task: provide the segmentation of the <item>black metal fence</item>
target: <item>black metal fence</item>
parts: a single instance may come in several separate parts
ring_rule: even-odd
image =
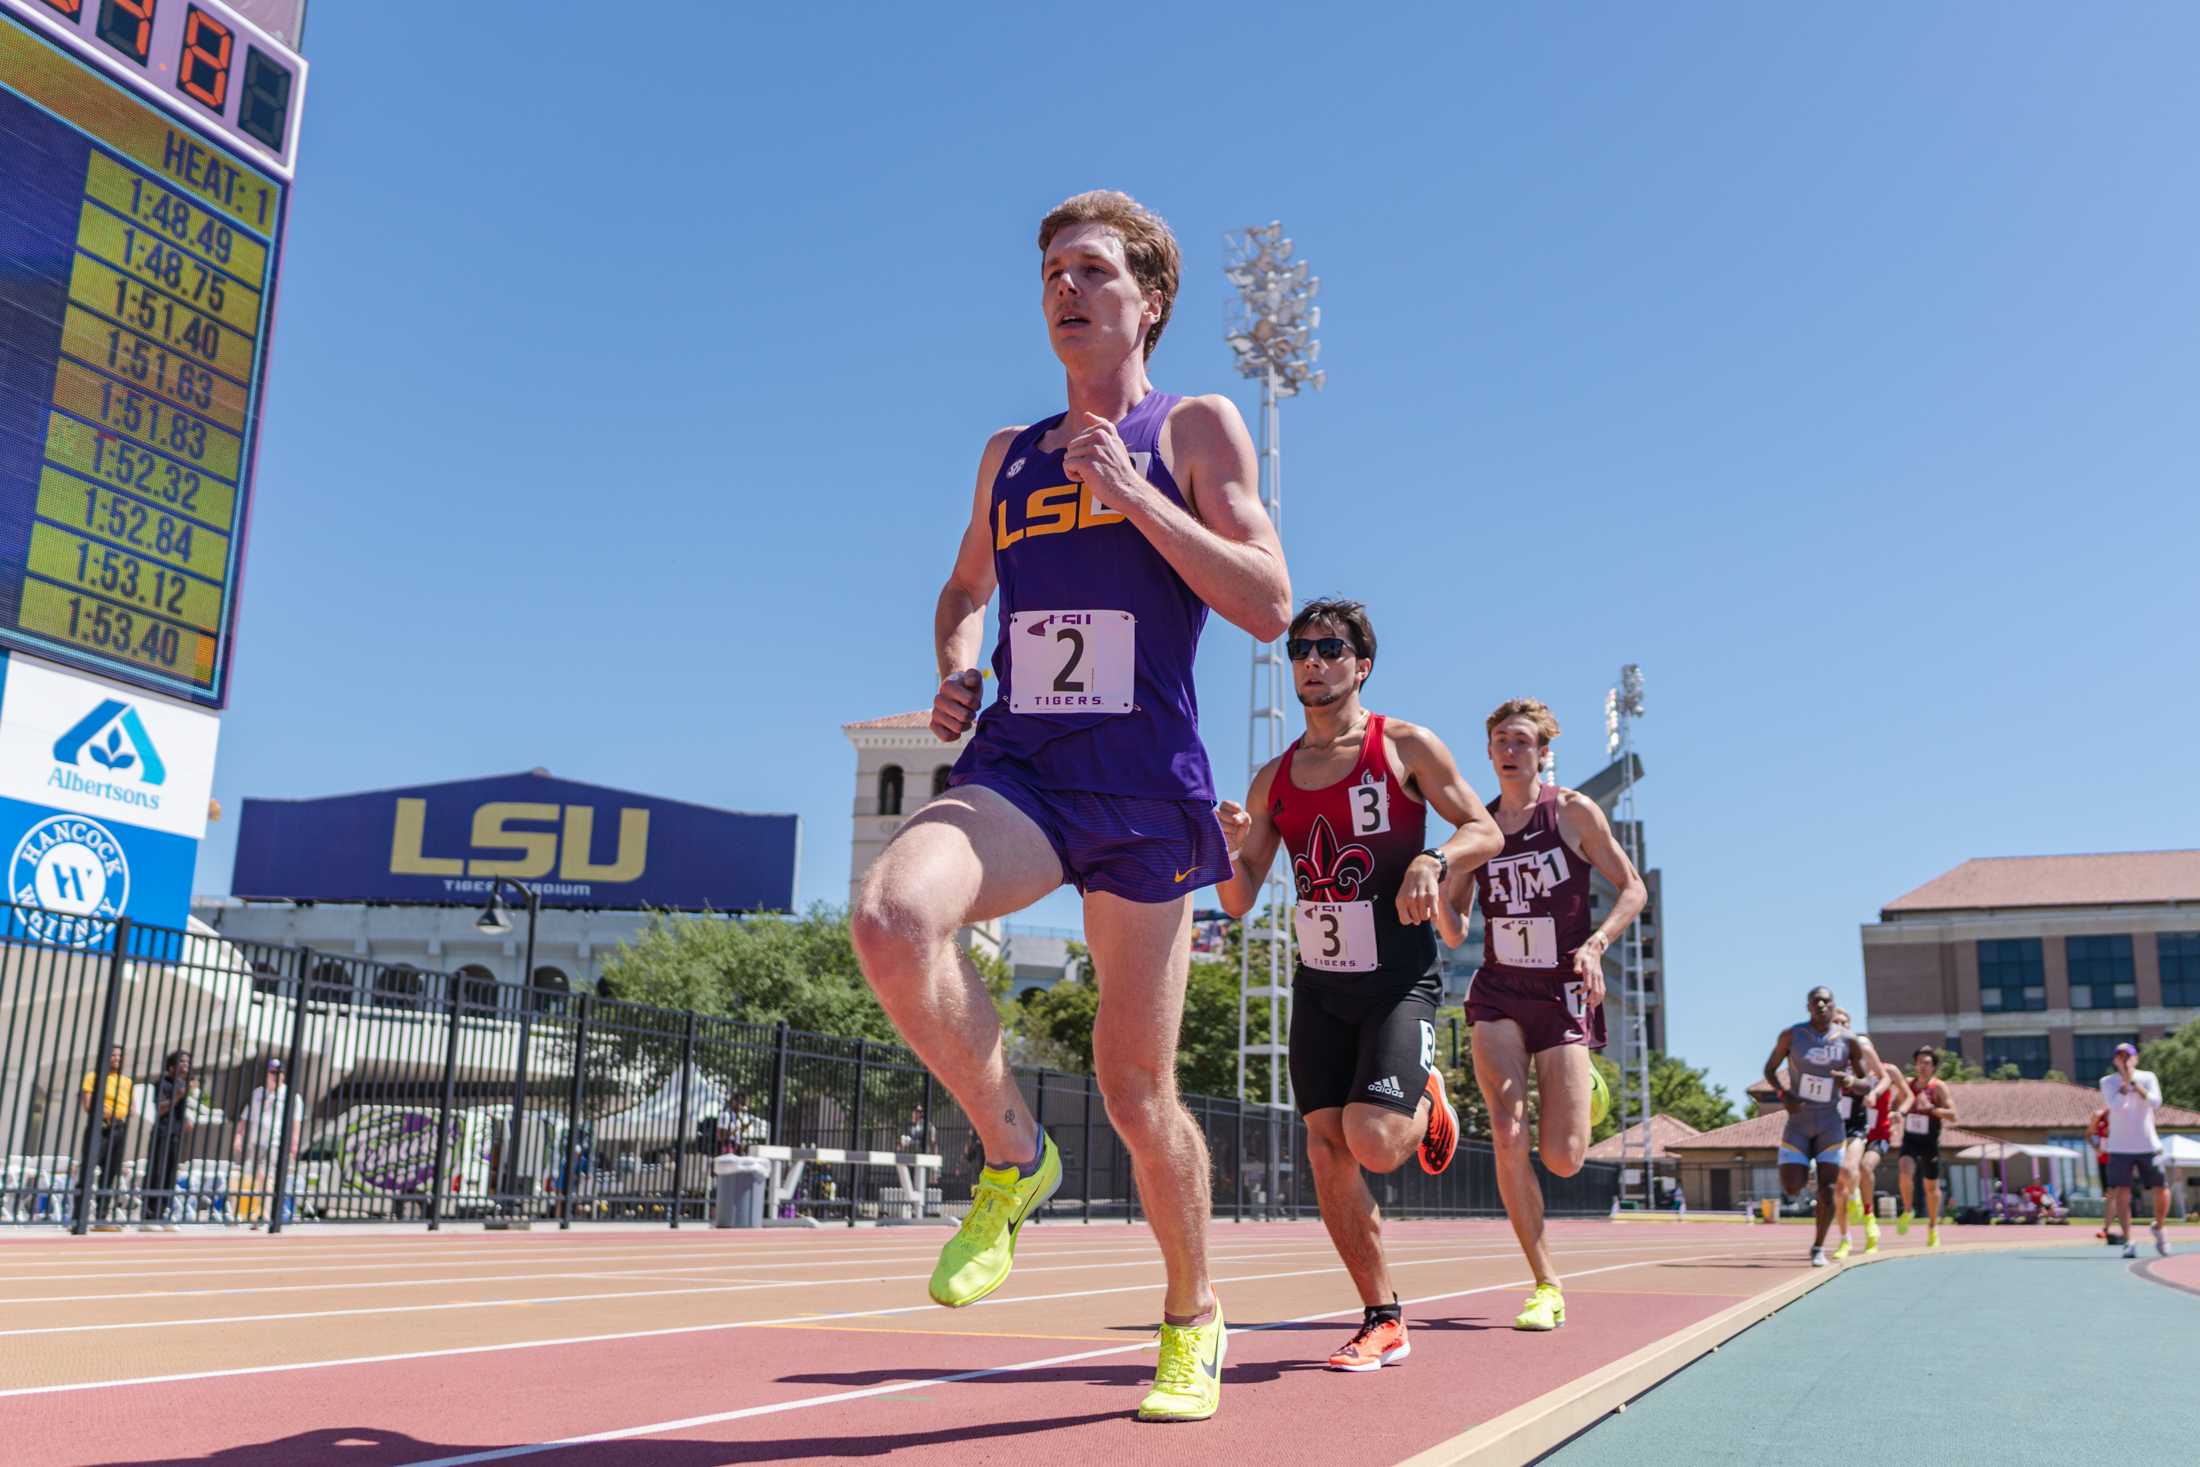
[[[0,1223],[72,1227],[282,1226],[290,1221],[503,1218],[537,1223],[649,1218],[676,1227],[708,1217],[714,1157],[758,1144],[941,1154],[945,1163],[919,1198],[892,1173],[857,1165],[808,1166],[780,1215],[853,1223],[930,1214],[966,1198],[982,1159],[968,1118],[903,1047],[289,948],[0,905]],[[1302,1128],[1290,1114],[1225,1098],[1186,1097],[1212,1154],[1215,1213],[1240,1218],[1317,1215]],[[1135,1218],[1139,1205],[1129,1163],[1092,1076],[1037,1069],[1020,1078],[1064,1160],[1064,1184],[1047,1210],[1052,1217]],[[1492,1215],[1502,1211],[1488,1146],[1469,1140],[1441,1178],[1409,1168],[1369,1180],[1391,1216]],[[1604,1213],[1618,1189],[1618,1168],[1593,1163],[1573,1178],[1542,1177],[1552,1213]]]

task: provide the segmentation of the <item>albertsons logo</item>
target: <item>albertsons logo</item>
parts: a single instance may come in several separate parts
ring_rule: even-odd
[[[130,874],[127,859],[117,838],[104,826],[88,817],[62,814],[42,819],[26,832],[13,852],[9,867],[9,890],[18,909],[15,918],[35,941],[87,947],[104,940],[128,902]]]
[[[97,797],[149,812],[161,809],[161,797],[156,791],[165,781],[166,767],[137,709],[118,699],[104,699],[55,743],[52,753],[57,765],[46,782],[51,787]]]

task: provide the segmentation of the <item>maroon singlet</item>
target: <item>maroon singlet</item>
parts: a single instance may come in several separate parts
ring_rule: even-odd
[[[1559,792],[1556,786],[1541,786],[1527,824],[1507,837],[1502,852],[1474,874],[1474,880],[1485,923],[1485,956],[1470,990],[1469,1020],[1511,1018],[1521,1023],[1534,1051],[1560,1043],[1586,1043],[1595,1050],[1606,1043],[1604,1006],[1586,1007],[1582,982],[1574,977],[1574,955],[1591,934],[1591,864],[1567,846],[1559,824]],[[1503,795],[1490,807],[1494,816],[1503,808]]]

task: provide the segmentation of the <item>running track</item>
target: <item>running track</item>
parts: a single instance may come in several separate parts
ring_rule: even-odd
[[[1027,1228],[1012,1281],[983,1305],[952,1313],[928,1304],[923,1287],[943,1230],[581,1231],[531,1234],[306,1232],[0,1238],[0,1457],[28,1463],[383,1467],[521,1460],[544,1467],[694,1467],[887,1455],[920,1463],[970,1463],[1036,1448],[1054,1462],[1211,1463],[1222,1431],[1231,1461],[1333,1467],[1343,1435],[1357,1463],[1401,1462],[1499,1418],[1527,1417],[1617,1362],[1716,1320],[1721,1338],[1810,1281],[1803,1230],[1719,1224],[1560,1222],[1552,1234],[1568,1285],[1569,1327],[1546,1337],[1509,1331],[1528,1277],[1506,1225],[1483,1221],[1390,1224],[1387,1241],[1413,1333],[1411,1361],[1369,1376],[1336,1375],[1320,1364],[1357,1322],[1358,1307],[1318,1223],[1216,1225],[1212,1247],[1218,1291],[1233,1327],[1221,1417],[1207,1426],[1141,1427],[1130,1416],[1151,1374],[1161,1271],[1150,1233],[1140,1226],[1051,1224]],[[1890,1254],[1916,1252],[1923,1230],[1900,1241],[1887,1229]],[[2042,1230],[2022,1229],[1995,1240],[2041,1246]],[[1971,1228],[1949,1253],[1990,1235]]]

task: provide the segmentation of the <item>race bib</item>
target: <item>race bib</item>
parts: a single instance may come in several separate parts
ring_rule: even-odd
[[[1325,972],[1368,972],[1378,968],[1373,903],[1364,900],[1338,903],[1301,902],[1295,907],[1294,922],[1300,964],[1310,969]]]
[[[1833,1100],[1833,1083],[1830,1076],[1807,1074],[1801,1077],[1798,1088],[1798,1092],[1804,1100],[1815,1103],[1824,1103]]]
[[[1354,837],[1387,833],[1391,830],[1388,782],[1378,775],[1349,787],[1348,798],[1351,809],[1351,827]]]
[[[1021,714],[1116,714],[1132,712],[1135,677],[1135,620],[1128,611],[1087,611],[1020,612],[1011,615],[1009,631],[1013,679],[1010,711]]]
[[[1923,1114],[1912,1113],[1905,1116],[1904,1126],[1906,1133],[1924,1135],[1929,1133],[1931,1125],[1931,1117]]]
[[[1558,966],[1554,919],[1547,917],[1501,917],[1489,923],[1495,963],[1512,967],[1554,969]]]

